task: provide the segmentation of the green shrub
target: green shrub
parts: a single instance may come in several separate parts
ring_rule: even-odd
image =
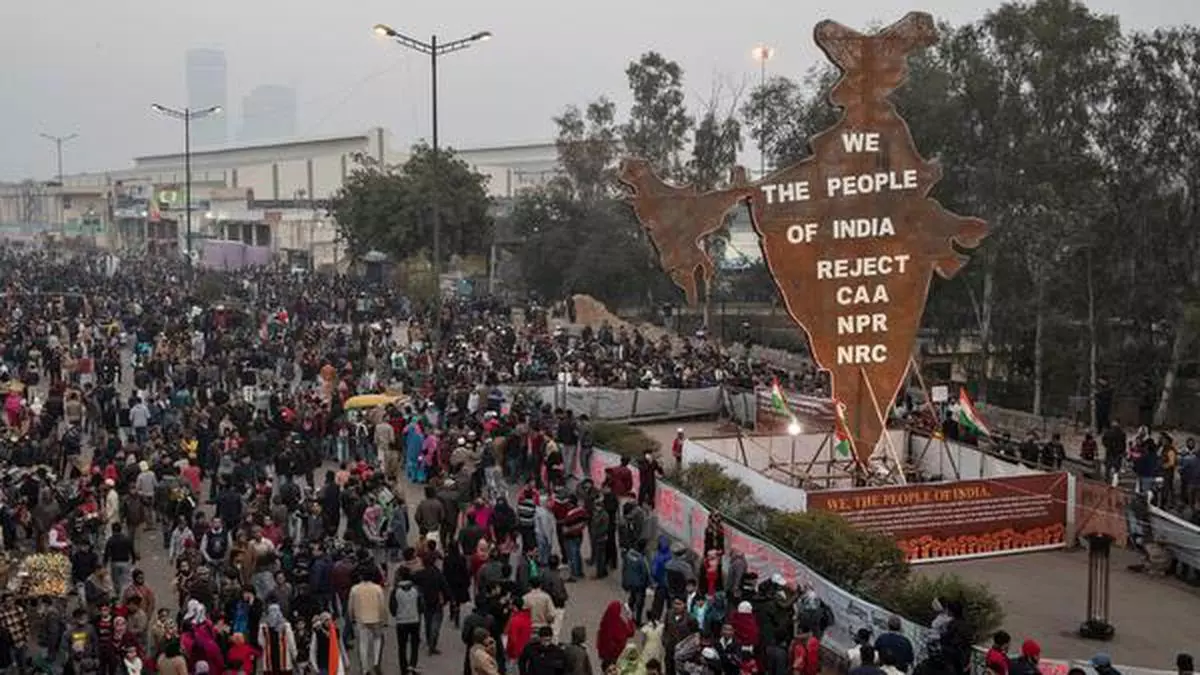
[[[720,512],[728,518],[745,523],[753,527],[757,527],[754,511],[765,509],[754,501],[754,496],[751,488],[738,479],[727,475],[719,464],[707,462],[692,463],[676,475],[675,480],[686,493],[703,503],[711,509]]]
[[[999,601],[986,585],[967,581],[954,574],[931,576],[916,573],[907,583],[897,587],[885,597],[880,598],[888,608],[918,623],[928,626],[936,615],[933,605],[935,599],[958,600],[963,604],[965,620],[976,643],[986,642],[1003,624],[1004,612]]]
[[[766,536],[831,582],[858,595],[873,598],[885,597],[904,585],[909,576],[909,567],[902,552],[891,538],[884,535],[857,529],[841,516],[830,512],[816,510],[807,512],[778,512],[768,519],[764,532]]]
[[[641,458],[645,452],[657,453],[660,449],[660,444],[641,429],[627,424],[610,422],[595,422],[592,427],[594,443],[596,447],[636,460]]]

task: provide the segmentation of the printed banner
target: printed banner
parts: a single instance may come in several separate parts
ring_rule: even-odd
[[[808,493],[808,508],[837,512],[858,527],[892,536],[911,562],[939,561],[983,557],[1013,552],[1058,548],[1066,545],[1068,474],[1056,473],[946,483],[843,490],[816,491]]]
[[[833,400],[784,391],[786,403],[801,424],[810,430],[832,430],[834,422]],[[771,403],[771,393],[769,388],[756,389],[755,422],[755,432],[767,434],[786,434],[790,419],[785,415],[778,412]]]

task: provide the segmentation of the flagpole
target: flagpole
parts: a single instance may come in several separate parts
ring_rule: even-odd
[[[883,436],[886,440],[887,446],[890,451],[891,458],[894,463],[899,474],[899,482],[902,486],[907,484],[907,480],[904,474],[903,465],[900,460],[890,436],[887,427],[886,418],[880,407],[872,384],[867,376],[864,368],[860,366],[860,375],[866,384],[867,389],[883,431]],[[871,449],[873,454],[874,448]]]

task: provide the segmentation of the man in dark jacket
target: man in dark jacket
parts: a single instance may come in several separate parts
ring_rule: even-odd
[[[422,619],[424,627],[426,644],[430,655],[435,655],[441,653],[437,647],[440,630],[444,615],[444,608],[451,596],[451,591],[448,583],[440,568],[435,564],[427,564],[413,574],[413,581],[421,595],[422,603]]]
[[[567,675],[567,659],[563,647],[553,641],[553,630],[548,626],[542,626],[537,633],[537,639],[530,641],[520,655],[518,665],[520,675]]]
[[[640,626],[645,605],[646,592],[650,584],[650,572],[648,563],[644,554],[645,541],[638,541],[635,545],[626,550],[623,557],[621,570],[622,574],[622,589],[629,593],[629,607],[633,613],[635,622]]]

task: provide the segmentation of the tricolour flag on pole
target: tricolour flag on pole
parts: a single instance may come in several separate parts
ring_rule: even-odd
[[[957,423],[964,427],[977,437],[991,437],[990,430],[974,406],[965,388],[960,387],[959,407],[957,414]]]
[[[342,648],[337,628],[336,623],[331,621],[329,627],[329,633],[328,662],[326,665],[326,672],[330,675],[346,675],[346,670],[342,653]]]
[[[853,439],[848,430],[845,417],[845,405],[839,400],[835,400],[834,405],[836,413],[835,418],[834,450],[837,455],[844,458],[850,458],[855,455],[854,448]]]
[[[776,378],[772,383],[770,391],[771,401],[772,407],[780,414],[792,417],[792,413],[787,404],[786,396],[784,394]]]

